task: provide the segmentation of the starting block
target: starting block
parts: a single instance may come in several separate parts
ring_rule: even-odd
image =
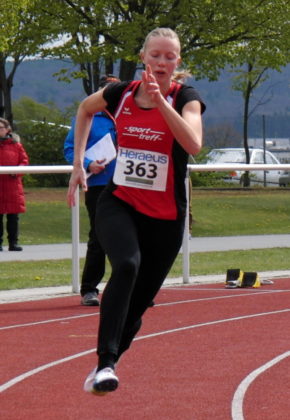
[[[251,287],[256,288],[261,286],[261,283],[259,279],[258,273],[254,272],[243,272],[242,270],[238,269],[228,269],[226,275],[225,287],[228,288],[242,288]]]

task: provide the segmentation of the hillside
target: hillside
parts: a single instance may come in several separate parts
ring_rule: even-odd
[[[255,91],[250,103],[250,111],[255,108],[249,122],[249,128],[250,136],[257,137],[262,137],[262,115],[266,115],[266,127],[268,137],[290,137],[290,64],[280,73],[276,71],[269,72],[269,78]],[[234,74],[229,72],[224,71],[217,82],[210,82],[206,80],[196,81],[193,84],[202,95],[207,105],[206,117],[205,120],[208,125],[213,125],[227,123],[234,126],[237,131],[242,132],[243,100],[241,92],[234,91],[231,87]],[[264,104],[256,107],[259,102]]]
[[[64,68],[71,67],[70,63],[58,60],[33,60],[23,62],[18,69],[15,76],[12,95],[14,101],[23,96],[28,96],[40,103],[53,102],[62,110],[69,106],[74,102],[82,100],[85,96],[80,80],[74,80],[70,83],[58,82],[53,74]],[[269,137],[290,137],[290,88],[289,84],[290,76],[290,64],[280,73],[272,71],[269,78],[256,92],[251,104],[252,106],[263,97],[265,104],[257,108],[250,122],[250,131],[252,136],[261,136],[261,114],[267,115]],[[209,126],[220,124],[231,124],[241,133],[243,106],[241,92],[236,92],[231,89],[231,73],[224,71],[218,81],[210,82],[206,80],[192,81],[207,105],[207,109],[204,117],[205,123]]]

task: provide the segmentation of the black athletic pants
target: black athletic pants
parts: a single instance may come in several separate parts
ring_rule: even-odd
[[[6,214],[6,223],[7,235],[8,241],[10,245],[15,245],[18,243],[19,227],[19,215],[17,214]],[[3,241],[4,229],[4,215],[0,213],[0,245],[1,245]]]
[[[81,283],[81,289],[80,291],[82,296],[89,292],[98,292],[97,286],[103,278],[105,271],[105,255],[96,235],[95,225],[96,209],[98,199],[105,186],[91,186],[85,193],[85,203],[89,218],[90,224],[89,239],[88,239],[86,256]]]
[[[152,218],[135,211],[132,207],[112,195],[109,191],[104,191],[99,200],[96,212],[96,227],[99,240],[112,266],[112,273],[102,297],[100,312],[100,321],[97,352],[100,357],[108,354],[115,355],[115,361],[128,348],[141,326],[141,317],[159,290],[169,271],[181,247],[184,227],[184,220],[169,221]]]

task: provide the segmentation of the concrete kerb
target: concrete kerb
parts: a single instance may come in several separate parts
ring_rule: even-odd
[[[23,289],[0,291],[0,304],[8,303],[29,301],[49,299],[53,298],[71,296],[78,295],[72,292],[72,288],[71,284],[66,286],[44,287],[39,288]],[[220,275],[215,275],[193,276],[189,278],[189,282],[185,285],[212,284],[216,284],[225,282],[225,273]],[[290,271],[270,271],[258,273],[260,280],[271,280],[275,281],[275,278],[290,278]],[[168,287],[180,286],[184,284],[182,277],[178,278],[170,278],[166,279],[163,285],[163,288]],[[106,283],[101,283],[99,287],[101,292],[104,288]]]

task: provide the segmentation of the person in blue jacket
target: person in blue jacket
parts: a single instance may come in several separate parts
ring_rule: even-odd
[[[95,217],[97,201],[101,193],[113,175],[115,164],[115,159],[105,165],[91,159],[91,157],[85,157],[84,164],[88,177],[87,179],[88,189],[85,193],[85,201],[90,223],[90,228],[85,262],[82,275],[80,292],[81,294],[81,304],[87,306],[99,306],[98,295],[99,291],[97,287],[104,275],[105,271],[105,254],[98,241],[95,230]],[[114,120],[105,112],[100,112],[94,115],[91,128],[86,147],[86,150],[90,149],[109,133],[113,141],[116,142],[116,134]],[[64,154],[65,158],[69,164],[73,164],[74,154],[74,128],[75,122],[74,120],[72,126],[65,140],[64,147]],[[107,84],[114,81],[119,81],[119,79],[111,75],[101,77],[100,87],[104,87]]]

